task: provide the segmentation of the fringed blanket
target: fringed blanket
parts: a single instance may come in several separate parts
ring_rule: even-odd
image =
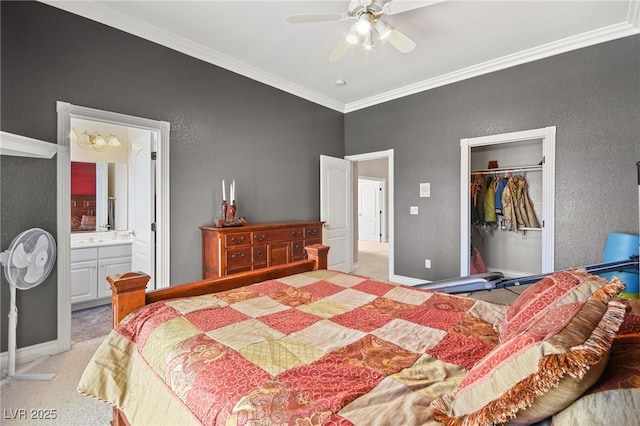
[[[298,425],[333,424],[349,425],[388,424],[418,425],[438,424],[432,417],[429,405],[439,395],[454,392],[469,369],[499,343],[494,326],[504,317],[505,307],[471,299],[389,284],[331,271],[314,271],[210,295],[161,302],[144,307],[127,317],[106,339],[86,369],[79,386],[79,391],[112,404],[123,411],[132,424],[159,424]]]

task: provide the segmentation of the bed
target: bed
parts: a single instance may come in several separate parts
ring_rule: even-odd
[[[528,424],[546,420],[558,424],[634,424],[640,409],[640,302],[618,297],[625,285],[615,278],[608,282],[583,270],[563,271],[535,283],[508,307],[460,296],[395,285],[326,269],[327,246],[307,246],[308,259],[290,264],[144,293],[148,277],[138,272],[109,277],[113,292],[113,329],[89,363],[77,388],[83,394],[110,403],[114,408],[113,425],[142,424],[313,425],[317,424],[354,425],[464,425],[501,423]]]

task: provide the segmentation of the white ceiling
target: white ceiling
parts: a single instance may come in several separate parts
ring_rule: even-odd
[[[604,1],[560,0],[510,1],[466,1],[450,0],[383,18],[418,44],[412,52],[402,54],[385,41],[376,42],[370,51],[354,46],[339,62],[331,63],[328,58],[353,21],[318,22],[299,24],[286,23],[286,17],[292,14],[327,13],[347,13],[350,0],[220,1],[47,1],[43,2],[155,42],[341,112],[349,112],[467,78],[640,32],[640,0]],[[347,82],[343,87],[335,84],[339,79]]]

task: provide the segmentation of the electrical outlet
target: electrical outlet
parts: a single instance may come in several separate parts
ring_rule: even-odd
[[[410,209],[410,214],[413,215],[417,215],[418,213],[418,206],[411,206]]]
[[[431,268],[431,260],[429,259],[425,259],[425,268]]]

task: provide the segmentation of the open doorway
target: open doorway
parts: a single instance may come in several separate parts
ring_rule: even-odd
[[[354,273],[371,277],[377,280],[398,282],[393,267],[393,150],[347,156],[346,159],[353,163],[353,195],[354,213],[353,229],[354,241]]]
[[[103,231],[104,235],[72,235],[71,159],[70,149],[58,158],[58,352],[69,350],[71,339],[72,283],[72,262],[79,260],[72,255],[79,242],[88,244],[77,253],[83,256],[96,254],[95,258],[87,259],[87,265],[80,265],[81,269],[73,273],[86,274],[88,280],[97,280],[96,294],[103,290],[102,296],[110,295],[110,289],[100,288],[104,280],[100,275],[124,272],[116,268],[149,270],[155,279],[155,288],[168,287],[169,281],[169,123],[152,120],[58,102],[58,144],[67,147],[78,143],[76,137],[84,138],[81,142],[86,143],[88,138],[82,135],[85,130],[95,131],[106,136],[117,129],[125,132],[129,145],[126,155],[125,165],[120,166],[122,174],[117,173],[118,166],[95,169],[108,173],[111,168],[125,184],[119,186],[120,195],[106,194],[116,200],[116,207],[105,200],[102,213],[86,211],[86,223],[79,226],[86,227],[93,220],[94,232]],[[100,239],[107,234],[111,245],[107,244],[105,250],[106,261],[102,262],[96,238]],[[120,252],[122,244],[118,244],[128,236],[133,238],[127,262],[123,262],[127,256]],[[155,259],[156,266],[147,263],[151,257]],[[148,248],[149,241],[155,242],[155,248]],[[109,177],[95,177],[107,183]],[[146,175],[145,179],[138,179],[136,175]],[[136,253],[136,246],[142,247],[142,251]],[[86,126],[95,126],[97,129],[85,129]],[[97,272],[91,272],[93,265]],[[145,212],[137,212],[140,207]],[[114,225],[113,232],[108,231]],[[88,151],[93,149],[90,145]]]
[[[388,212],[387,195],[388,169],[388,158],[383,158],[354,162],[354,169],[357,180],[357,209],[356,239],[357,254],[354,271],[356,274],[368,276],[380,281],[389,281],[389,269]]]

